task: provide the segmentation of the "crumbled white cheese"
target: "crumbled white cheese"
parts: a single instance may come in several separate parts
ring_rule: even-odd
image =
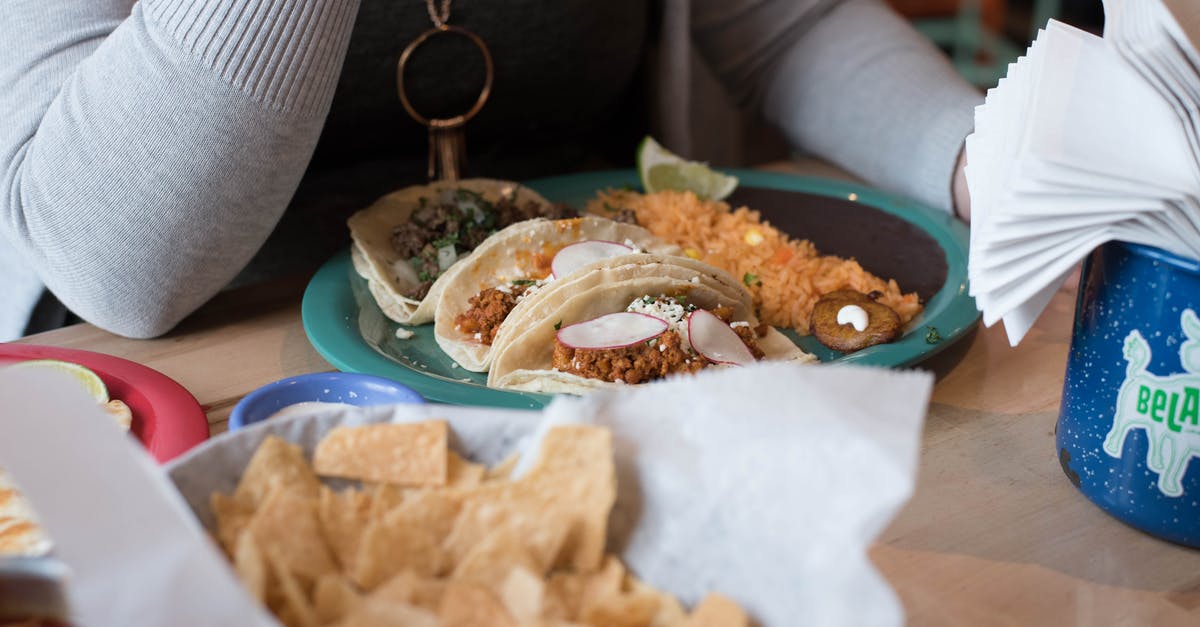
[[[524,292],[518,295],[516,300],[518,303],[531,296],[541,290],[548,282],[547,280],[543,279],[534,281],[533,284],[527,286]]]
[[[410,330],[403,327],[397,327],[395,334],[395,338],[405,340],[410,339],[414,336],[414,332]]]
[[[634,243],[630,238],[626,238],[623,243],[627,247],[631,249],[635,253],[644,253],[647,251],[641,248]]]
[[[455,362],[452,362],[451,365],[452,369],[456,369],[460,366]]]
[[[498,291],[505,294],[512,294],[512,288],[511,284],[503,283],[494,288]]]
[[[481,332],[476,332],[473,336],[474,339],[478,341],[482,340],[482,336]]]
[[[730,328],[745,327],[750,327],[750,323],[747,321],[735,321],[729,324]]]
[[[689,281],[694,284],[699,284],[700,280],[698,275],[694,276]]]
[[[686,350],[690,350],[690,344],[687,326],[688,308],[674,298],[665,296],[653,297],[647,295],[636,299],[627,306],[626,311],[645,314],[664,320],[669,324],[669,329],[675,331],[681,338],[681,346]]]

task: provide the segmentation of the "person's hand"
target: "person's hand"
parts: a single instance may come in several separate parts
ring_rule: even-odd
[[[967,163],[965,145],[960,151],[952,179],[952,194],[953,210],[956,216],[966,222],[970,223],[970,196],[965,174],[965,167]]]

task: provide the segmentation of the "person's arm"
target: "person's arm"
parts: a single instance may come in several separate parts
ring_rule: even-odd
[[[13,246],[62,302],[85,320],[125,336],[148,337],[162,334],[212,296],[238,272],[265,240],[292,196],[310,158],[330,104],[358,6],[358,0],[140,0],[9,0],[0,14],[0,212],[0,245]]]
[[[946,211],[952,208],[952,178],[963,142],[973,125],[973,108],[982,101],[982,95],[960,78],[938,50],[879,0],[771,0],[763,2],[744,0],[697,0],[693,2],[692,32],[703,56],[734,95],[757,106],[769,122],[779,127],[794,145],[828,159],[876,185],[897,191]]]

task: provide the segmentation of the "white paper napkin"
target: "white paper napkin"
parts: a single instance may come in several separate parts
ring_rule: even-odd
[[[1200,258],[1200,59],[1191,44],[1200,33],[1200,16],[1194,3],[1184,12],[1194,20],[1175,20],[1182,5],[1174,0],[1106,0],[1106,35],[1104,39],[1052,20],[976,111],[976,130],[967,140],[967,179],[972,198],[972,224],[969,269],[970,289],[989,326],[1003,319],[1011,344],[1019,343],[1073,267],[1096,247],[1114,239],[1150,245],[1181,255]]]

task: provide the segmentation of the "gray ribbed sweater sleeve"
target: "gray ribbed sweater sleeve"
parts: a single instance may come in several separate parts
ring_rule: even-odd
[[[692,24],[694,37],[703,55],[729,89],[744,102],[755,103],[770,122],[782,129],[793,144],[830,160],[874,184],[906,194],[929,205],[950,210],[952,172],[960,147],[973,125],[973,110],[983,96],[959,77],[940,52],[879,0],[703,0],[693,3]]]
[[[8,0],[0,16],[0,113],[0,233],[65,305],[91,323],[126,336],[147,337],[164,333],[229,282],[259,248],[285,209],[310,159],[334,92],[359,0],[111,0]]]

